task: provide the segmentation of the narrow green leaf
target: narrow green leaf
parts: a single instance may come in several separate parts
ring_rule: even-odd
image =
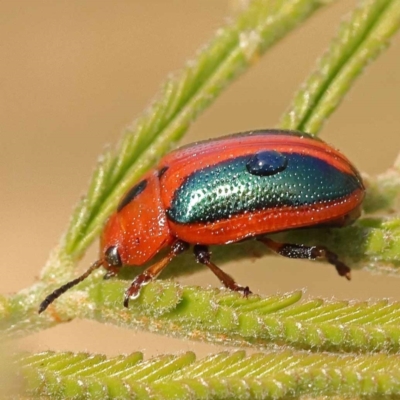
[[[304,84],[295,97],[292,105],[282,118],[280,124],[281,128],[298,130],[315,134],[320,130],[324,121],[336,109],[356,78],[368,64],[372,60],[377,57],[388,44],[391,37],[400,27],[400,3],[396,0],[363,0],[347,21],[343,23],[336,38],[332,42],[328,50],[318,63],[316,69]]]

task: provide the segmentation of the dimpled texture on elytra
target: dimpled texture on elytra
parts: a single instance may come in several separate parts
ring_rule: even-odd
[[[309,205],[329,203],[342,200],[360,188],[361,183],[356,176],[347,174],[337,169],[322,159],[298,153],[284,153],[285,161],[284,169],[278,167],[275,173],[263,175],[250,173],[248,165],[255,155],[237,157],[199,170],[188,176],[180,187],[175,191],[171,205],[167,212],[168,218],[177,223],[183,224],[213,222],[236,215],[270,208],[291,207],[300,207]]]

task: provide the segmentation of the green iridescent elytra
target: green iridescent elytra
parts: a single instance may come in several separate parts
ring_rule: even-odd
[[[167,212],[169,219],[177,223],[184,224],[213,222],[243,213],[249,213],[270,208],[277,209],[284,207],[300,207],[319,203],[336,202],[350,195],[361,186],[357,176],[344,173],[322,159],[297,153],[279,153],[272,151],[264,151],[261,156],[257,153],[232,159],[198,170],[187,177],[182,185],[175,191],[171,205]],[[255,171],[257,163],[253,161],[257,157],[267,161],[260,174]],[[269,170],[265,172],[268,166]]]

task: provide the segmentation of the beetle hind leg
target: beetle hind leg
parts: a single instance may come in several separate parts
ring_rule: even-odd
[[[252,293],[248,286],[244,287],[237,284],[233,278],[222,270],[217,266],[211,262],[211,255],[207,246],[201,245],[194,245],[194,252],[197,262],[207,266],[218,278],[225,287],[233,291],[242,292],[245,297]]]
[[[269,248],[276,253],[288,258],[307,259],[311,260],[324,259],[330,264],[334,265],[339,275],[346,277],[347,281],[351,279],[351,271],[349,267],[340,260],[336,254],[332,252],[324,246],[310,246],[276,242],[268,238],[259,238],[258,240],[265,244]]]
[[[135,299],[139,296],[141,288],[149,283],[157,277],[165,268],[172,260],[175,257],[184,251],[188,248],[188,244],[182,241],[177,241],[172,244],[170,252],[166,256],[156,263],[152,265],[134,279],[128,289],[126,290],[124,300],[124,306],[128,308],[129,300],[131,299]]]

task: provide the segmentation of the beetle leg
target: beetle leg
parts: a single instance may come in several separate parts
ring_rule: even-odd
[[[225,287],[233,291],[238,291],[243,292],[244,296],[248,297],[247,296],[252,293],[248,286],[244,287],[238,285],[232,277],[226,273],[213,263],[210,261],[211,255],[207,246],[201,245],[194,245],[194,252],[196,259],[196,261],[209,267],[211,270],[218,278]]]
[[[268,238],[257,238],[273,251],[285,257],[291,258],[317,260],[318,259],[324,259],[331,264],[334,265],[339,275],[346,277],[349,281],[351,278],[351,271],[349,267],[339,260],[338,256],[323,246],[310,246],[276,242]]]
[[[108,280],[108,279],[112,278],[118,274],[118,270],[116,269],[109,269],[103,277],[104,280]]]
[[[162,259],[158,262],[152,265],[134,279],[131,284],[129,288],[126,290],[124,300],[124,306],[127,307],[130,299],[135,299],[139,296],[141,288],[156,278],[171,261],[176,256],[184,251],[188,248],[188,244],[182,241],[178,240],[172,244],[170,252]]]

